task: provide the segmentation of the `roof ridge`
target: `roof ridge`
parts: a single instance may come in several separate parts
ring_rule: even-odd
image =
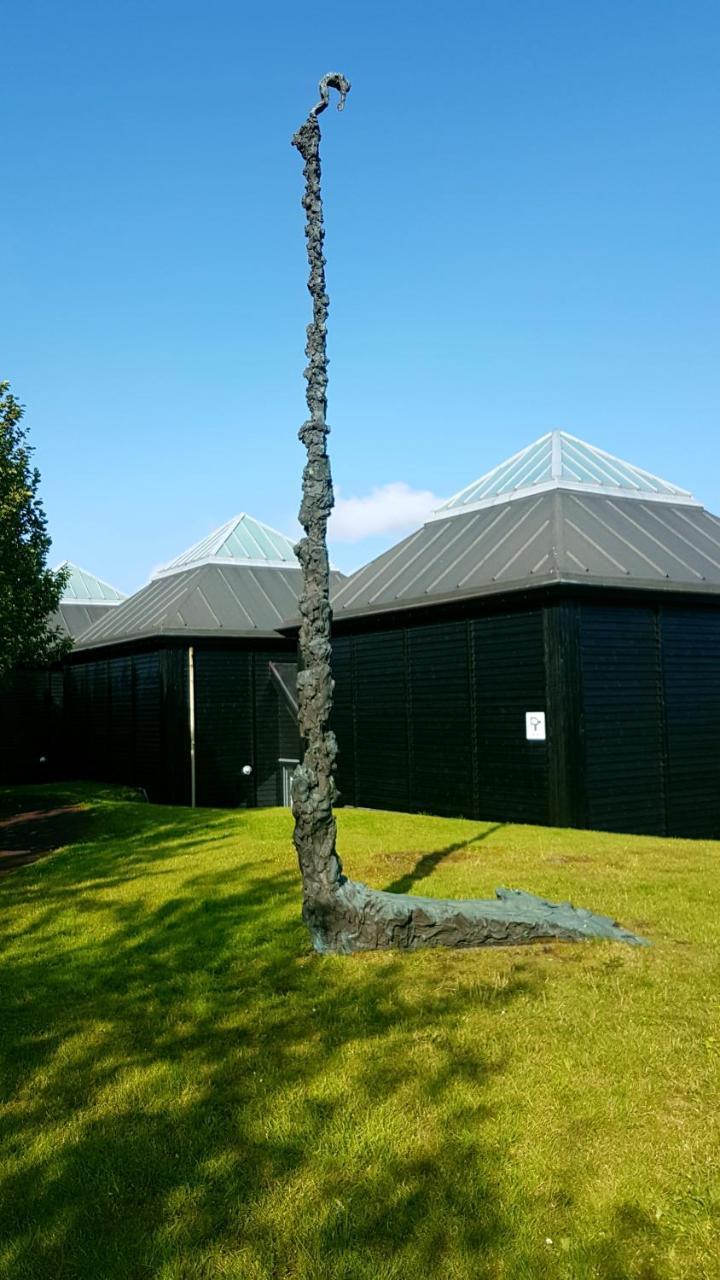
[[[204,539],[198,540],[204,542],[210,539],[214,540],[213,544],[217,549],[224,542],[229,534],[243,518],[245,513],[241,512],[238,516],[235,516],[225,522]]]
[[[553,494],[552,513],[552,539],[550,553],[551,570],[559,577],[561,573],[561,564],[566,551],[565,540],[565,523],[563,517],[561,490],[557,489]]]

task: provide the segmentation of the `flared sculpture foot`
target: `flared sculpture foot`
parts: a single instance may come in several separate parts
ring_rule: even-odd
[[[315,949],[320,952],[349,953],[361,950],[390,948],[415,949],[430,947],[468,948],[525,944],[549,939],[576,941],[598,938],[638,945],[648,945],[647,941],[625,929],[612,919],[566,903],[554,903],[520,890],[497,888],[495,900],[441,900],[372,890],[365,885],[342,878],[335,891],[320,899],[305,900],[304,915]]]

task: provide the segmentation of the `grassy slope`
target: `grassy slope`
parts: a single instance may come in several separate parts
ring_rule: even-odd
[[[596,944],[476,952],[317,958],[311,954],[298,916],[299,890],[286,811],[192,812],[121,802],[110,793],[84,788],[92,808],[76,818],[79,843],[0,881],[1,984],[0,1273],[2,1280],[79,1280],[301,1277],[305,1280],[478,1280],[483,1277],[701,1278],[719,1276],[718,1182],[720,846],[356,811],[339,814],[342,849],[349,871],[375,885],[457,896],[488,895],[499,882],[594,907],[653,937],[651,950]]]

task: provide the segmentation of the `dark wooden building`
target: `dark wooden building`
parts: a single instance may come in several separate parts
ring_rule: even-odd
[[[154,802],[228,806],[272,805],[286,802],[289,776],[299,756],[295,698],[295,644],[276,629],[289,614],[296,612],[302,574],[289,539],[242,513],[173,561],[124,604],[98,621],[79,639],[67,665],[65,681],[65,738],[76,775],[141,787]]]
[[[58,775],[63,754],[62,743],[63,671],[59,668],[47,667],[43,668],[20,668],[11,672],[0,689],[0,785],[25,784],[55,779]]]
[[[340,747],[338,783],[346,804],[511,821],[683,836],[720,837],[720,523],[685,491],[559,431],[547,435],[451,499],[418,531],[346,580],[334,594],[335,725]]]
[[[3,732],[0,736],[0,783],[26,783],[56,778],[64,773],[65,765],[62,735],[64,673],[59,665],[38,668],[18,669],[12,673],[0,694],[0,720]],[[49,620],[50,627],[75,641],[96,621],[125,599],[122,593],[93,574],[69,562],[65,562],[57,567],[67,570],[67,580],[58,609]]]

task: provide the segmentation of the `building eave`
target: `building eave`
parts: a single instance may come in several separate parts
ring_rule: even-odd
[[[169,628],[164,630],[157,629],[144,632],[137,632],[96,641],[90,644],[76,643],[73,650],[74,654],[89,653],[102,650],[141,645],[144,643],[156,645],[168,640],[181,640],[187,644],[191,644],[205,640],[221,641],[225,639],[263,642],[281,640],[285,638],[279,630],[273,631],[263,630],[249,631],[225,629],[187,630],[180,628]]]
[[[626,488],[586,484],[564,480],[553,479],[548,481],[526,486],[508,493],[504,493],[453,508],[441,508],[431,514],[426,523],[457,518],[474,512],[499,506],[548,492],[561,491],[628,500],[640,501],[692,507],[702,510],[702,505],[692,495],[654,494],[650,498],[647,492],[630,490]]]

